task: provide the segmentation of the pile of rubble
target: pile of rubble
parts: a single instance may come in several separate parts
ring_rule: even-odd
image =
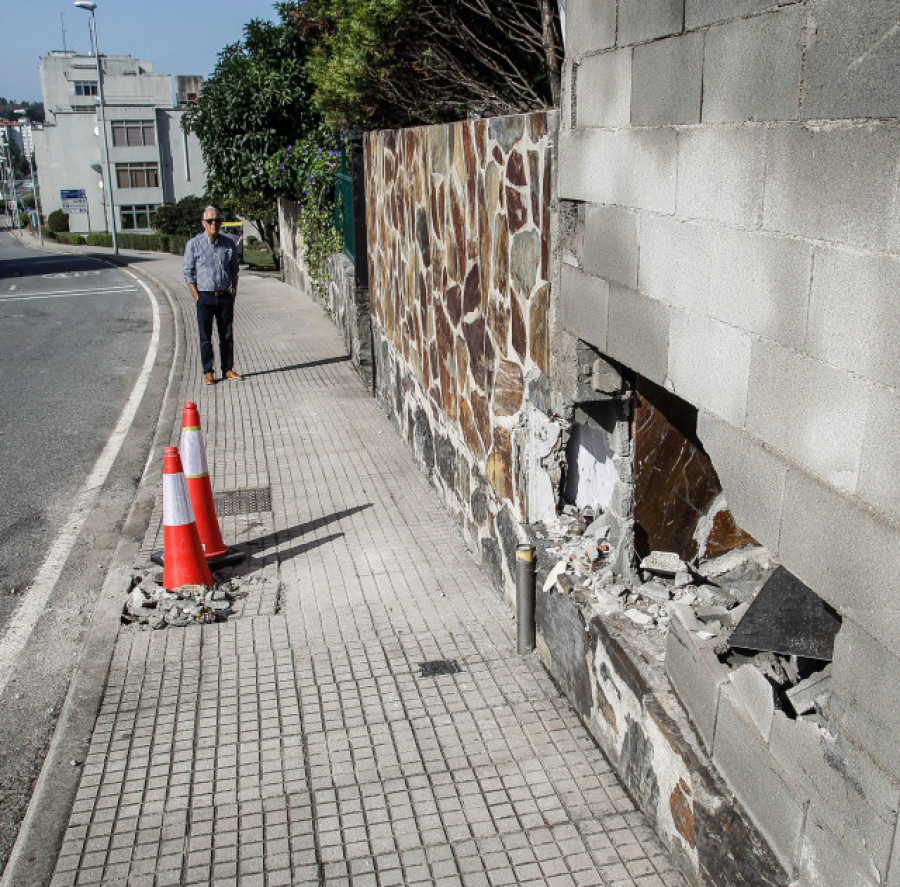
[[[746,546],[716,557],[687,563],[673,552],[653,551],[627,576],[613,570],[612,563],[622,562],[616,540],[610,540],[610,526],[604,514],[567,506],[555,522],[542,528],[535,541],[540,551],[539,563],[552,564],[543,582],[543,591],[567,594],[589,617],[598,616],[612,621],[632,636],[649,655],[643,659],[664,660],[664,639],[676,610],[681,623],[688,619],[691,634],[704,646],[712,648],[718,660],[731,672],[752,664],[778,695],[777,705],[796,716],[821,710],[831,674],[826,658],[814,659],[767,650],[743,649],[730,646],[728,640],[777,567],[767,549],[759,546]]]
[[[743,548],[713,559],[687,564],[672,552],[655,551],[643,559],[638,570],[627,576],[614,572],[615,546],[609,541],[610,526],[604,514],[594,515],[593,510],[567,507],[554,523],[546,527],[546,538],[540,541],[544,561],[555,560],[557,564],[549,571],[543,586],[546,593],[555,586],[601,616],[619,613],[638,627],[665,632],[668,626],[670,603],[691,604],[700,620],[707,623],[709,632],[716,633],[737,622],[774,567],[767,550],[760,547]]]
[[[134,576],[120,620],[126,624],[136,623],[148,626],[152,629],[162,629],[168,627],[185,627],[192,624],[203,624],[226,620],[233,612],[233,605],[236,598],[229,581],[213,589],[202,585],[185,585],[173,590],[166,590],[162,584],[162,571]]]

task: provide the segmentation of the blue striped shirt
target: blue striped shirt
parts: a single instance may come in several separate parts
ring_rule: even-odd
[[[222,291],[231,289],[238,282],[239,266],[238,251],[235,242],[228,236],[221,234],[212,242],[204,231],[187,242],[183,262],[183,272],[186,283],[194,283],[199,291]]]

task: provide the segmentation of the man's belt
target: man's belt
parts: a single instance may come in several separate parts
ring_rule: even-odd
[[[222,290],[210,291],[214,296],[218,297],[231,296],[231,290],[229,289],[227,290]]]

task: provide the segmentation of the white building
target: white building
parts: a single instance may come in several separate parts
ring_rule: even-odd
[[[185,134],[180,125],[184,109],[197,99],[202,77],[174,77],[153,72],[152,64],[126,56],[101,56],[106,126],[117,231],[143,232],[150,231],[150,214],[162,203],[174,203],[186,196],[205,193],[206,173],[197,136]],[[106,176],[100,127],[99,94],[96,57],[55,51],[42,58],[39,69],[46,119],[43,130],[34,132],[35,151],[44,213],[69,207],[70,230],[82,233],[109,231],[110,225],[104,188]]]

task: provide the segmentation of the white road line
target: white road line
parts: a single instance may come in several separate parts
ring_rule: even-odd
[[[85,295],[93,295],[114,294],[126,292],[134,292],[137,288],[133,286],[121,286],[117,287],[108,287],[91,290],[77,290],[55,291],[44,293],[30,295],[20,294],[13,296],[0,296],[0,301],[15,301],[36,300],[52,298],[61,298]]]
[[[22,603],[11,619],[6,633],[0,642],[0,694],[4,690],[14,672],[16,662],[44,611],[48,600],[76,543],[78,537],[99,496],[101,489],[122,446],[148,384],[158,351],[160,334],[160,308],[157,300],[147,285],[129,271],[125,271],[139,283],[152,303],[153,321],[153,332],[146,357],[129,399],[120,415],[118,422],[75,501],[75,506],[50,548],[42,565],[24,596]]]

